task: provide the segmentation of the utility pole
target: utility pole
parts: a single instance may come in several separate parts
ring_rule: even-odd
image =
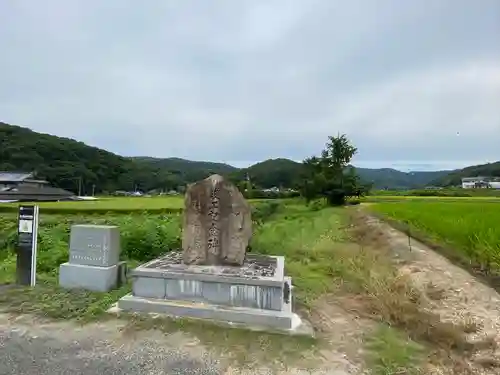
[[[82,190],[82,177],[80,177],[82,176],[78,177],[79,181],[78,191],[78,195],[81,196]]]
[[[93,184],[92,187],[92,196],[95,196],[95,184]]]

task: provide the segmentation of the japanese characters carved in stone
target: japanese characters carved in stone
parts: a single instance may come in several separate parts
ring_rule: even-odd
[[[252,234],[251,208],[239,190],[232,184],[219,175],[212,175],[206,179],[193,184],[188,187],[185,197],[185,205],[182,243],[183,247],[183,262],[187,264],[208,265],[231,265],[238,266],[242,265],[245,258],[246,250]]]

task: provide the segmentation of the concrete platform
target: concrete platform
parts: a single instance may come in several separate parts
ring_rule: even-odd
[[[130,276],[132,280],[132,294],[137,297],[197,302],[235,307],[242,307],[281,311],[290,299],[287,295],[291,288],[291,279],[284,276],[284,258],[276,256],[253,255],[248,258],[242,267],[226,266],[185,265],[181,263],[183,254],[179,252],[170,254],[142,265],[131,271]]]
[[[92,291],[105,292],[109,291],[119,286],[122,281],[123,277],[122,273],[125,267],[125,262],[120,262],[122,263],[107,267],[83,265],[80,264],[64,263],[60,265],[59,276],[59,285],[64,288],[73,289],[84,289]]]
[[[314,336],[314,332],[311,326],[307,321],[303,321],[299,316],[288,311],[274,311],[258,309],[209,305],[195,302],[164,300],[138,297],[128,294],[120,299],[117,304],[107,312],[116,313],[124,312],[158,314],[178,318],[198,319],[211,321],[234,328],[243,328],[251,330],[276,332],[294,335]]]
[[[211,265],[186,265],[182,263],[182,252],[171,252],[162,257],[142,265],[131,271],[132,293],[119,300],[117,307],[128,312],[157,313],[189,318],[204,319],[226,323],[230,325],[242,325],[248,328],[259,326],[267,330],[273,330],[293,332],[302,324],[300,318],[292,312],[292,279],[284,275],[284,257],[253,254],[247,256],[242,266]]]

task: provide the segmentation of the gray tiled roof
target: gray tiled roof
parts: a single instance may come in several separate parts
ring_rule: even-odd
[[[24,172],[4,172],[0,171],[0,182],[20,182],[26,179],[31,178],[33,177],[32,173]]]

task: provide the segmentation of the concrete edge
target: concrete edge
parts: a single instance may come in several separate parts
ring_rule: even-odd
[[[174,301],[168,300],[159,300],[137,297],[128,293],[106,311],[114,315],[120,315],[121,313],[144,314],[150,315],[152,318],[159,317],[167,317],[175,319],[187,319],[197,321],[203,321],[229,328],[236,328],[297,336],[315,337],[315,333],[311,324],[297,315],[281,312],[247,308],[227,308],[222,306],[208,305],[206,304]]]

